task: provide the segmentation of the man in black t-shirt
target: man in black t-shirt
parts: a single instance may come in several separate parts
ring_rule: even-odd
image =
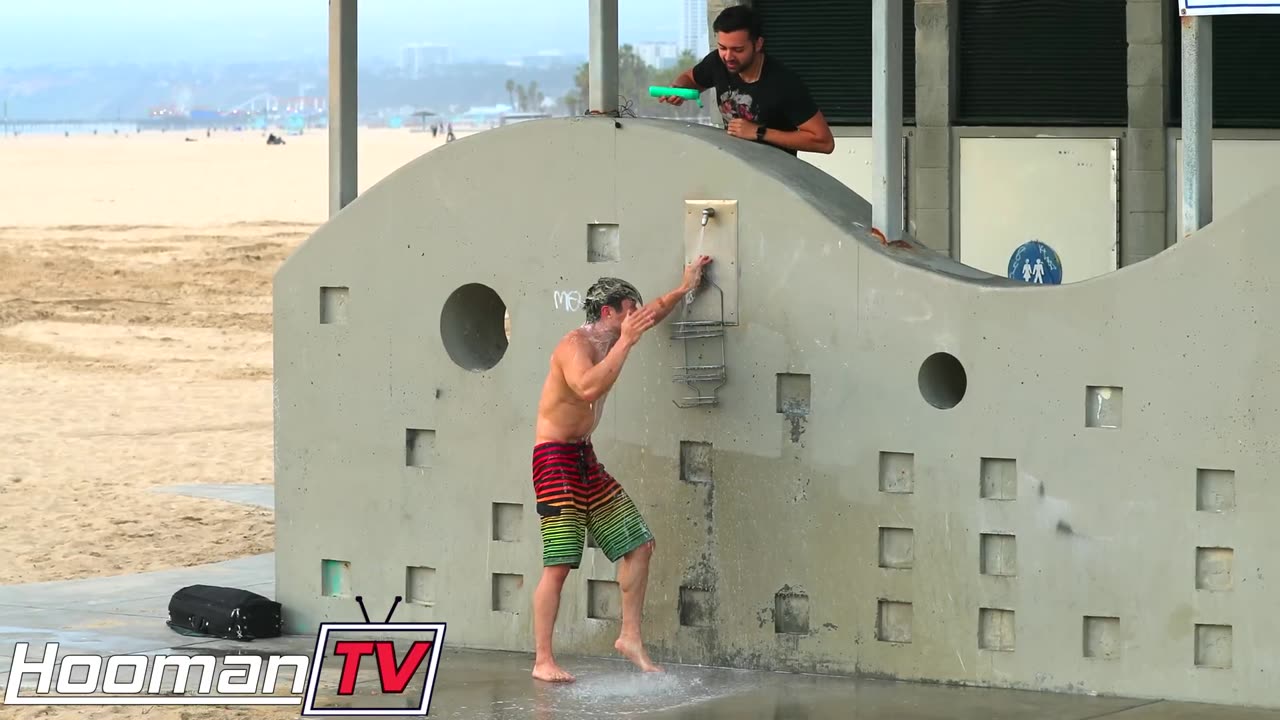
[[[672,86],[702,90],[714,87],[718,107],[728,133],[739,138],[766,143],[781,148],[794,155],[800,150],[828,154],[834,150],[834,141],[829,127],[801,78],[774,57],[766,59],[759,20],[748,6],[732,6],[724,10],[714,22],[713,28],[717,33],[718,49],[710,53],[696,65],[676,78]],[[662,97],[659,101],[679,105],[684,101],[677,97]]]

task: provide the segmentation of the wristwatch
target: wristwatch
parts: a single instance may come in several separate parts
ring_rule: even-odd
[[[756,139],[759,143],[765,141],[766,127],[762,125],[757,128],[756,135]]]

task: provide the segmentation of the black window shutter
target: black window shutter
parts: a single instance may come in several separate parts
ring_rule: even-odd
[[[1213,125],[1219,128],[1280,128],[1280,15],[1270,14],[1250,15],[1219,15],[1212,18],[1213,52]],[[1170,0],[1165,9],[1168,21],[1165,45],[1169,66],[1167,96],[1169,100],[1169,125],[1181,127],[1182,121],[1182,106],[1181,29],[1176,0]]]
[[[1122,0],[959,0],[957,123],[971,125],[1124,125],[1127,121],[1127,67],[1126,2]]]
[[[872,70],[872,0],[755,0],[752,5],[763,22],[766,54],[776,56],[802,77],[828,122],[833,125],[869,125],[871,120]],[[914,0],[903,0],[903,50],[904,123],[913,125],[915,112],[915,45]]]

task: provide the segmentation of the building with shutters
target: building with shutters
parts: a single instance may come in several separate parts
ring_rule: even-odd
[[[1033,238],[1049,243],[1062,257],[1065,283],[1082,280],[1150,257],[1182,238],[1179,208],[1180,156],[1180,34],[1176,0],[903,0],[905,225],[923,243],[977,268],[1004,274],[1012,249]],[[804,78],[833,128],[838,143],[832,156],[804,156],[869,199],[871,195],[871,0],[754,0],[750,3],[764,19],[767,52],[784,60]],[[1280,15],[1251,15],[1214,18],[1214,214],[1220,218],[1268,187],[1280,173]],[[712,1],[707,10],[711,19],[732,2]]]

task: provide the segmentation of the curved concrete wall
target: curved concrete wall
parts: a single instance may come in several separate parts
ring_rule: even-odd
[[[1280,706],[1280,625],[1268,587],[1280,570],[1267,544],[1280,413],[1272,265],[1276,193],[1147,262],[1078,284],[1034,288],[983,274],[920,248],[887,249],[868,239],[869,204],[804,161],[703,128],[670,122],[592,117],[518,124],[451,143],[401,168],[317,231],[280,269],[274,286],[278,591],[290,630],[309,632],[318,621],[360,619],[352,595],[362,594],[374,615],[404,594],[397,621],[447,621],[451,646],[531,650],[530,597],[542,567],[529,467],[538,392],[555,342],[583,319],[574,297],[601,275],[625,276],[650,297],[675,286],[696,221],[685,201],[726,201],[707,233],[736,233],[736,263],[717,262],[720,282],[737,287],[737,323],[725,329],[727,380],[716,407],[676,408],[686,388],[671,381],[685,349],[660,326],[632,353],[595,439],[602,461],[636,499],[658,537],[644,627],[659,660]],[[558,652],[611,655],[619,611],[614,569],[596,549],[567,583],[556,638]],[[504,307],[512,318],[509,347],[501,330]]]

